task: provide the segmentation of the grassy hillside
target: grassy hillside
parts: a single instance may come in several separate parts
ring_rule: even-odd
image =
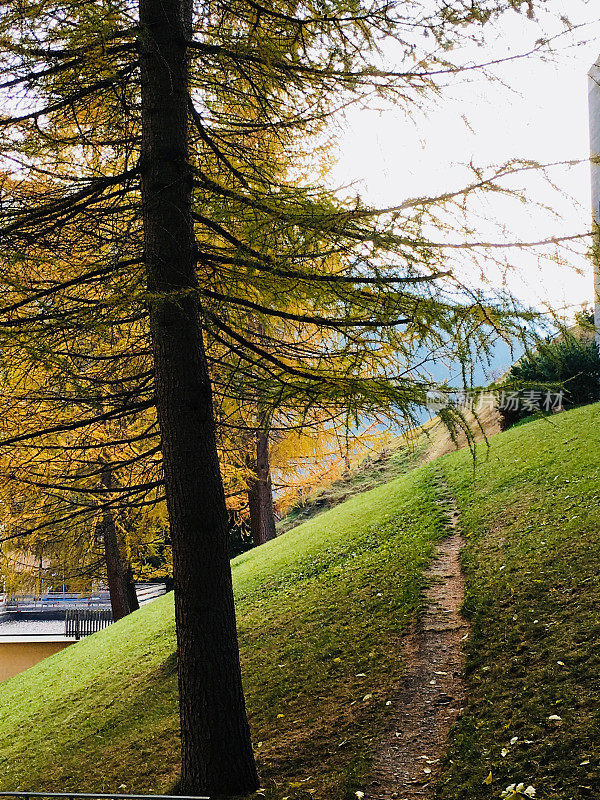
[[[351,800],[368,768],[369,755],[384,727],[403,675],[399,640],[419,606],[423,570],[442,531],[442,515],[436,502],[436,475],[443,474],[457,497],[468,542],[463,558],[467,577],[467,608],[475,627],[468,655],[469,698],[463,717],[453,729],[437,800],[491,800],[511,783],[533,784],[541,800],[587,800],[600,794],[600,404],[522,425],[492,438],[490,452],[482,448],[475,471],[468,451],[454,453],[323,513],[255,551],[239,556],[233,563],[244,676],[254,742],[267,798],[274,800]],[[0,785],[1,789],[160,791],[172,788],[177,780],[177,714],[172,599],[167,597],[0,686]]]
[[[292,508],[277,526],[279,532],[285,531],[347,500],[353,496],[394,480],[408,471],[468,445],[466,436],[460,431],[454,440],[439,418],[435,417],[407,435],[396,437],[381,452],[373,454],[340,478],[316,489],[300,504]],[[500,432],[500,415],[496,409],[485,406],[477,411],[477,419],[470,411],[465,414],[475,441],[482,441]]]
[[[426,435],[415,435],[415,439],[410,443],[400,437],[394,440],[383,451],[373,454],[340,478],[313,490],[304,501],[291,508],[277,524],[278,533],[284,532],[301,523],[313,518],[324,511],[335,507],[357,494],[370,490],[404,475],[409,470],[423,462],[423,455],[427,445]]]
[[[419,605],[422,570],[441,531],[440,511],[436,504],[432,474],[428,470],[416,472],[369,493],[362,494],[256,550],[238,557],[233,565],[245,686],[255,747],[267,798],[343,797],[357,790],[374,734],[383,723],[403,671],[397,641]],[[173,787],[177,777],[177,713],[172,600],[169,596],[0,685],[0,788],[5,789],[160,791]]]
[[[467,574],[467,609],[474,620],[474,633],[468,657],[469,701],[463,719],[455,729],[438,797],[444,800],[485,800],[498,797],[509,784],[523,782],[536,788],[536,797],[546,800],[581,800],[600,796],[600,404],[581,408],[558,416],[521,425],[494,438],[488,460],[480,464],[474,477],[468,455],[459,452],[439,462],[458,498],[464,528],[471,534],[463,559]],[[491,785],[484,782],[491,772]]]

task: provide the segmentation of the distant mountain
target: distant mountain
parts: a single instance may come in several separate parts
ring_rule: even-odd
[[[475,352],[472,355],[472,361],[467,383],[475,387],[485,387],[509,370],[510,366],[523,355],[525,350],[522,343],[516,339],[511,345],[498,337],[486,355],[481,355]],[[433,381],[446,384],[457,389],[464,388],[464,383],[459,360],[450,358],[441,354],[438,359],[433,355],[423,367],[419,368],[420,374],[426,375]],[[423,422],[435,415],[424,407],[418,414],[419,421]],[[423,358],[427,357],[424,352]]]

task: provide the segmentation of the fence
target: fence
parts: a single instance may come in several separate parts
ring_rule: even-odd
[[[87,596],[77,593],[55,592],[49,592],[39,595],[28,594],[12,595],[5,595],[0,604],[0,611],[44,611],[48,609],[87,608],[103,608],[110,605],[110,599],[108,591],[102,590],[91,596]]]
[[[110,595],[108,589],[99,589],[92,595],[68,592],[48,592],[38,595],[31,594],[5,595],[0,594],[0,613],[9,612],[45,612],[49,610],[84,609],[110,609]],[[136,588],[139,604],[143,605],[166,593],[166,583],[137,583]]]
[[[137,597],[141,606],[165,594],[166,592],[166,583],[146,583],[148,584],[136,583],[136,589]]]
[[[90,635],[108,626],[113,623],[112,612],[110,609],[68,609],[66,613],[65,622],[65,637],[74,637],[77,641],[82,637]]]

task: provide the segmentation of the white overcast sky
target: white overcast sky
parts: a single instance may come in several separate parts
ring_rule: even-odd
[[[351,183],[364,199],[380,207],[396,205],[407,197],[430,195],[463,185],[466,174],[464,166],[472,160],[481,166],[518,157],[546,163],[589,158],[587,87],[587,72],[600,53],[599,0],[549,0],[548,7],[553,15],[565,14],[580,28],[556,41],[554,58],[550,62],[537,56],[512,62],[495,71],[501,80],[492,84],[472,74],[460,78],[435,105],[409,123],[400,110],[392,106],[376,111],[355,109],[347,116],[339,136],[338,160],[332,178],[338,185]],[[561,192],[555,192],[535,174],[528,177],[526,187],[530,196],[549,205],[560,216],[557,220],[545,213],[501,202],[489,204],[483,213],[497,218],[515,233],[515,239],[534,240],[560,234],[580,233],[589,229],[590,205],[589,163],[577,167],[554,169],[552,176]],[[593,298],[591,269],[586,260],[573,256],[568,258],[583,274],[545,262],[540,267],[537,260],[523,253],[520,268],[509,280],[510,290],[526,303],[569,309]],[[495,56],[526,51],[540,35],[539,23],[529,22],[524,15],[511,14],[491,30],[487,47],[467,52],[466,56],[479,61]],[[556,33],[561,27],[548,16],[542,22],[545,31]],[[489,238],[485,222],[479,230]]]

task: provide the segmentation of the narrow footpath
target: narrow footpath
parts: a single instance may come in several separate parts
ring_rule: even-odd
[[[469,635],[469,626],[460,613],[466,587],[460,564],[460,551],[465,541],[460,531],[458,509],[446,486],[440,482],[440,503],[448,520],[449,535],[438,544],[435,556],[425,574],[427,587],[424,593],[424,611],[418,623],[406,638],[404,658],[408,671],[401,693],[395,705],[395,713],[389,728],[379,746],[365,793],[366,800],[420,800],[433,798],[433,791],[441,758],[445,752],[448,733],[459,714],[465,697],[464,668],[464,646]]]

